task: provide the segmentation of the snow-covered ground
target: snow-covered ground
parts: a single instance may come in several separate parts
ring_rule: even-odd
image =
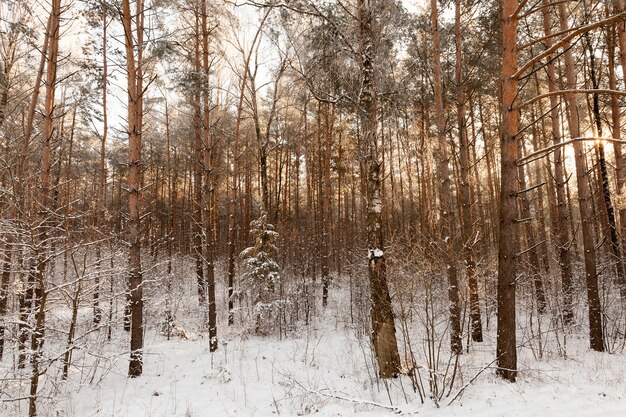
[[[231,328],[221,325],[219,350],[213,354],[208,351],[208,340],[198,328],[198,317],[192,306],[196,302],[192,295],[179,307],[177,324],[186,330],[188,338],[174,336],[169,340],[157,330],[155,324],[147,326],[144,374],[134,380],[126,377],[128,363],[127,334],[119,328],[114,330],[112,342],[103,342],[104,334],[88,333],[84,345],[90,347],[74,351],[74,363],[67,381],[60,381],[57,368],[51,367],[42,383],[39,416],[62,417],[214,417],[246,416],[255,417],[316,415],[321,417],[352,416],[375,417],[395,415],[509,417],[626,416],[626,361],[623,353],[591,353],[582,326],[566,340],[566,357],[558,353],[554,339],[548,340],[541,359],[537,358],[537,344],[528,343],[519,350],[520,377],[515,385],[496,378],[491,366],[495,350],[495,332],[493,326],[485,333],[485,343],[471,345],[470,352],[461,356],[452,389],[446,389],[439,401],[430,398],[425,340],[417,319],[411,340],[425,395],[423,403],[415,390],[410,377],[405,375],[387,382],[376,379],[370,347],[367,338],[349,318],[345,287],[335,284],[327,311],[316,313],[310,324],[288,332],[288,337],[254,335],[238,326]],[[28,369],[20,373],[7,358],[0,364],[0,417],[27,416],[26,401],[6,401],[26,393]],[[444,373],[448,358],[447,343],[444,338],[437,352],[441,357],[438,372]],[[68,316],[66,310],[50,317],[50,327],[64,329],[61,324]],[[81,311],[85,329],[89,326],[90,310],[85,306]],[[147,313],[147,321],[154,324],[155,305]],[[449,382],[452,375],[450,371],[438,380]],[[399,343],[404,353],[403,335],[398,330]],[[59,349],[51,336],[49,350]],[[56,343],[62,347],[62,333],[58,333]],[[526,332],[520,331],[519,339],[523,342]]]
[[[126,378],[127,356],[118,356],[112,368],[99,383],[78,388],[70,382],[64,389],[65,397],[47,414],[52,416],[183,417],[303,415],[332,416],[385,416],[394,414],[440,416],[538,416],[621,416],[626,415],[626,363],[624,356],[592,353],[583,347],[584,340],[569,359],[536,360],[522,352],[521,365],[524,370],[517,384],[504,383],[496,378],[492,370],[485,370],[450,406],[446,405],[465,384],[489,362],[493,351],[493,342],[463,356],[462,379],[437,409],[431,399],[422,405],[407,376],[391,381],[388,392],[383,382],[372,382],[371,369],[367,369],[369,354],[366,347],[343,329],[335,330],[331,322],[318,328],[311,328],[297,337],[281,340],[255,337],[233,338],[220,344],[219,352],[209,354],[206,339],[193,337],[189,340],[173,339],[169,341],[154,333],[149,333],[144,376],[136,379]]]

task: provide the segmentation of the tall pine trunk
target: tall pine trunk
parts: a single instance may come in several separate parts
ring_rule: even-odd
[[[517,269],[515,237],[518,231],[516,226],[517,204],[516,176],[517,172],[516,160],[518,135],[520,116],[516,108],[518,80],[512,77],[517,69],[517,17],[514,13],[518,5],[517,0],[504,0],[502,10],[503,59],[502,64],[502,128],[501,151],[501,177],[498,246],[497,318],[497,340],[496,355],[498,367],[496,373],[503,378],[513,382],[517,379],[516,325],[516,281]]]
[[[142,143],[142,115],[143,83],[142,76],[143,20],[143,0],[137,0],[135,13],[131,14],[129,0],[122,0],[122,21],[124,29],[127,75],[127,90],[128,98],[127,113],[129,142],[128,149],[128,162],[129,166],[128,175],[128,240],[130,244],[129,255],[129,279],[130,323],[130,351],[129,376],[136,377],[142,375],[143,365],[142,351],[143,347],[143,285],[141,262],[141,242],[140,205],[142,173],[141,169],[142,163],[141,155]],[[133,15],[135,20],[135,31],[132,27]],[[135,35],[137,40],[135,45]]]
[[[601,304],[599,297],[593,227],[594,223],[592,204],[592,196],[590,188],[583,144],[579,141],[575,141],[574,147],[578,194],[583,240],[584,258],[588,304],[590,343],[592,349],[598,351],[604,351]],[[567,117],[570,134],[573,139],[581,137],[580,124],[581,113],[577,95],[571,92],[577,88],[575,63],[569,41],[563,45],[566,71],[566,82],[568,91],[565,95],[565,100],[568,108]],[[564,3],[559,3],[558,8],[561,31],[568,30],[567,18],[568,14]]]

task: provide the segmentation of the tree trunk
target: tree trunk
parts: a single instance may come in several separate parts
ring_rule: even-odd
[[[474,233],[471,209],[472,203],[470,193],[471,189],[470,178],[470,153],[468,135],[465,117],[465,91],[463,81],[463,63],[461,29],[461,0],[455,0],[455,46],[456,60],[455,71],[456,93],[457,121],[459,136],[460,185],[458,190],[461,209],[462,241],[469,292],[471,329],[472,341],[479,342],[483,341],[478,282],[476,276],[473,245]]]
[[[613,90],[617,90],[617,83],[615,71],[615,31],[610,27],[607,40],[608,60],[609,89]],[[613,145],[616,162],[617,192],[619,196],[623,192],[624,185],[626,182],[626,175],[624,157],[621,144],[614,142]],[[621,117],[619,105],[619,99],[615,94],[611,94],[611,101],[612,138],[621,140]],[[622,208],[618,210],[620,220],[620,231],[622,235],[621,243],[623,244],[624,234],[626,231],[626,209]],[[622,276],[618,283],[622,300],[626,299],[626,277]],[[626,33],[624,36],[626,42]]]
[[[553,155],[554,168],[553,175],[556,194],[556,205],[554,209],[553,224],[556,250],[558,254],[561,277],[561,284],[563,320],[566,324],[571,323],[573,319],[572,296],[572,259],[570,249],[571,245],[568,226],[570,216],[564,168],[564,151],[560,146],[555,148]],[[561,143],[561,132],[559,118],[559,104],[558,97],[552,93],[550,97],[550,113],[552,144],[556,146]],[[545,47],[549,49],[552,45],[552,27],[549,4],[549,0],[542,0],[543,25],[545,38]],[[547,66],[548,92],[553,93],[557,91],[555,66],[551,56],[549,56]]]
[[[546,309],[546,302],[541,274],[540,263],[537,248],[537,235],[532,223],[531,205],[527,193],[520,193],[518,199],[520,206],[520,216],[524,223],[524,228],[525,242],[528,253],[529,262],[528,267],[533,284],[538,314],[544,314]],[[518,167],[518,190],[526,190],[527,186],[525,165],[521,164]],[[518,158],[524,157],[524,147],[522,139],[517,141],[518,153]]]
[[[616,160],[616,165],[617,189],[618,195],[623,196],[626,194],[626,158],[623,153],[622,144],[615,142],[613,146]],[[626,72],[626,22],[620,22],[617,26],[617,39],[619,47],[619,55],[622,72]],[[618,97],[612,93],[611,98],[612,119],[613,125],[612,131],[614,139],[621,139],[621,121]],[[614,48],[615,41],[611,40],[614,34],[609,36],[609,67],[610,89],[616,89],[616,84],[614,69],[614,51],[610,52],[611,48]],[[623,245],[626,238],[626,205],[618,209],[620,221],[620,233]],[[624,0],[614,0],[614,8],[615,12],[620,12],[624,11]],[[626,299],[626,277],[623,281],[619,282],[622,300]]]
[[[441,249],[448,277],[448,291],[450,318],[450,343],[451,351],[457,354],[462,353],[461,328],[457,266],[453,256],[455,239],[453,235],[454,231],[453,204],[451,185],[451,176],[449,170],[449,160],[446,139],[444,106],[443,99],[442,72],[440,60],[440,47],[438,23],[438,13],[436,0],[431,0],[431,21],[433,36],[434,82],[435,108],[438,139],[437,174],[440,184],[439,193],[441,228]]]
[[[167,212],[167,229],[166,236],[167,240],[166,245],[167,250],[166,283],[165,316],[165,329],[168,341],[170,339],[172,327],[174,323],[174,318],[172,310],[172,287],[173,257],[174,231],[177,218],[177,189],[178,169],[174,169],[174,176],[172,170],[170,122],[168,101],[165,98],[165,122],[166,144],[166,160],[167,182],[169,205],[170,206]]]
[[[0,263],[2,266],[1,270],[0,291],[0,361],[3,357],[5,338],[6,321],[9,281],[10,283],[11,267],[12,255],[7,244],[2,249],[1,255],[2,259]]]
[[[626,276],[622,257],[620,240],[618,236],[615,213],[610,190],[606,159],[603,141],[596,141],[596,147],[598,155],[599,170],[600,176],[600,190],[606,212],[606,218],[608,225],[610,249],[615,264],[616,278],[619,287],[622,300],[626,301],[626,289],[623,284],[626,282]],[[587,33],[585,37],[589,54],[589,73],[593,89],[600,89],[599,80],[596,72],[594,50]],[[599,94],[593,94],[592,99],[592,104],[593,118],[595,125],[596,137],[603,137],[599,98]],[[613,100],[615,95],[611,94]]]
[[[502,17],[503,54],[502,71],[502,113],[501,176],[499,222],[500,221],[498,244],[497,323],[497,375],[511,382],[515,382],[517,373],[516,330],[516,288],[517,266],[515,237],[518,231],[516,226],[517,204],[516,175],[517,171],[516,160],[520,114],[516,108],[518,80],[512,77],[517,69],[517,17],[514,13],[518,5],[517,0],[503,0]]]
[[[238,148],[240,143],[242,115],[250,63],[257,42],[264,24],[272,8],[268,8],[262,18],[259,27],[256,32],[249,51],[245,58],[245,65],[240,85],[240,93],[238,101],[234,140],[232,151],[232,174],[229,201],[228,226],[228,268],[227,272],[228,294],[228,325],[234,325],[234,287],[236,247],[236,223],[238,192],[239,174],[239,152]]]
[[[382,228],[381,173],[380,172],[381,164],[378,160],[377,149],[377,110],[374,65],[375,60],[374,25],[370,1],[366,0],[359,0],[358,5],[359,39],[360,43],[362,80],[359,108],[359,115],[362,130],[359,139],[359,150],[361,162],[367,176],[366,189],[368,264],[371,298],[372,341],[379,368],[379,373],[382,378],[389,378],[396,375],[400,369],[400,360],[397,345],[393,312],[387,283],[383,233]]]
[[[98,183],[96,228],[100,227],[105,217],[106,195],[106,170],[105,160],[106,152],[106,144],[108,136],[107,86],[108,67],[107,58],[107,29],[108,25],[107,18],[107,5],[105,1],[102,1],[103,41],[103,60],[102,89],[103,99],[102,103],[103,115],[103,131],[100,146],[100,158],[98,170],[99,178]],[[96,260],[98,271],[95,277],[95,288],[93,296],[93,322],[96,326],[100,323],[102,316],[102,310],[100,307],[100,282],[101,262],[101,245],[99,242],[96,247]],[[95,238],[100,239],[101,235],[98,234]],[[103,231],[97,230],[101,233]]]
[[[63,361],[62,380],[67,380],[70,366],[74,340],[77,323],[78,311],[80,303],[80,298],[82,287],[83,274],[79,273],[73,254],[71,256],[74,271],[76,275],[77,282],[75,284],[74,295],[71,300],[72,308],[72,312],[69,330],[68,331],[67,343]],[[83,259],[83,267],[85,264],[85,259]]]
[[[193,253],[195,261],[195,269],[197,284],[198,298],[199,306],[205,315],[207,306],[206,300],[207,284],[204,274],[202,214],[203,207],[203,203],[202,199],[203,195],[202,185],[203,169],[203,137],[202,132],[203,128],[202,101],[202,87],[203,83],[197,80],[199,84],[194,91],[194,132],[193,155],[193,199],[192,203],[193,211],[192,225],[193,235]],[[194,52],[194,69],[196,74],[201,74],[201,40],[196,37]],[[201,31],[200,24],[200,10],[196,9],[196,15],[195,19],[196,33],[200,36]]]
[[[130,0],[122,0],[122,20],[124,31],[127,73],[128,113],[128,132],[129,136],[128,155],[129,166],[128,175],[128,203],[129,217],[128,221],[129,259],[130,320],[131,328],[129,377],[137,377],[142,374],[143,362],[142,354],[143,344],[143,284],[140,252],[141,248],[140,202],[142,175],[141,167],[142,163],[141,153],[142,145],[142,117],[143,83],[142,76],[143,20],[143,0],[137,0],[135,14],[131,15],[130,8]],[[133,20],[131,16],[135,16],[135,31],[132,27]],[[137,41],[135,45],[133,32],[135,32]],[[135,47],[138,51],[135,58]]]
[[[596,256],[594,244],[593,226],[594,222],[591,195],[583,145],[580,141],[575,141],[574,146],[580,216],[582,225],[581,226],[583,237],[584,257],[588,303],[590,334],[590,344],[592,349],[598,351],[604,351],[602,320],[602,315],[597,281]],[[572,138],[580,138],[580,124],[581,113],[577,95],[570,92],[565,94],[565,99],[568,109],[567,115],[569,130]],[[566,42],[563,46],[566,71],[567,89],[571,91],[577,89],[575,64],[570,42]],[[567,18],[568,14],[564,3],[559,3],[558,6],[561,31],[568,30]]]
[[[332,219],[330,205],[331,207],[332,192],[330,174],[330,164],[333,130],[331,113],[329,108],[331,104],[325,103],[320,103],[319,108],[320,117],[323,121],[319,134],[322,139],[319,148],[319,170],[321,183],[319,188],[321,215],[321,260],[322,298],[322,303],[325,308],[327,304],[330,281],[330,259],[332,247],[332,240],[330,234],[330,230]]]
[[[47,295],[46,280],[50,242],[49,230],[52,213],[50,209],[50,193],[51,189],[50,172],[52,165],[52,145],[54,130],[54,124],[55,94],[57,79],[58,49],[60,33],[61,5],[61,0],[53,0],[50,14],[51,22],[48,35],[50,40],[47,58],[46,81],[46,90],[43,114],[43,145],[41,163],[40,194],[40,215],[37,233],[36,261],[37,263],[35,271],[28,273],[35,275],[32,280],[34,288],[33,308],[35,316],[35,324],[31,336],[31,369],[32,373],[30,385],[29,410],[29,417],[37,416],[37,392],[41,373],[40,368],[45,338],[46,302]]]
[[[210,74],[209,57],[209,31],[207,19],[207,7],[206,0],[202,0],[202,26],[203,66],[204,76],[202,93],[203,97],[203,131],[204,135],[203,154],[204,181],[203,196],[205,240],[206,274],[206,284],[208,308],[209,347],[212,353],[218,349],[217,328],[214,264],[214,246],[212,220],[214,183],[213,182],[213,160],[212,156],[213,148],[212,137],[210,133],[210,120],[209,79]]]

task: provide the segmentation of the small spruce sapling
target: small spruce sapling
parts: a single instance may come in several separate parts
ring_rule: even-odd
[[[268,223],[266,213],[262,213],[259,219],[250,222],[250,232],[254,237],[254,245],[243,250],[240,255],[245,271],[242,277],[242,287],[247,294],[252,303],[255,322],[255,331],[260,333],[262,320],[274,316],[283,303],[279,298],[279,294],[276,290],[280,285],[280,268],[275,259],[278,252],[275,242],[279,235],[274,229],[273,225]]]

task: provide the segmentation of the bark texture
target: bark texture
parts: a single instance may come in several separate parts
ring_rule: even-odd
[[[382,378],[394,377],[399,372],[400,364],[393,313],[387,280],[382,223],[381,176],[381,165],[377,153],[377,112],[374,61],[375,51],[372,5],[371,0],[358,0],[358,13],[362,79],[359,112],[361,127],[361,135],[359,139],[359,148],[361,163],[367,176],[366,181],[366,214],[368,257],[368,270],[370,283],[371,299],[372,341],[379,368],[379,373]]]
[[[137,0],[135,13],[131,14],[130,5],[130,0],[122,0],[122,20],[124,31],[127,73],[127,87],[128,99],[127,112],[129,141],[128,150],[128,213],[129,271],[130,331],[130,351],[129,376],[136,377],[142,375],[143,365],[142,351],[143,347],[143,279],[141,263],[141,239],[140,206],[142,175],[142,160],[141,156],[142,144],[142,116],[143,82],[142,78],[143,18],[143,0]],[[133,31],[133,16],[136,26]],[[137,40],[135,44],[135,35]]]
[[[517,145],[520,115],[516,108],[518,80],[511,76],[517,71],[517,18],[514,14],[518,4],[516,0],[504,0],[502,10],[503,59],[502,73],[503,79],[502,104],[501,173],[498,249],[497,315],[497,341],[496,354],[498,367],[496,373],[504,379],[515,382],[517,374],[516,329],[516,282],[517,268],[515,236],[517,232],[516,221],[517,212],[516,165]]]

